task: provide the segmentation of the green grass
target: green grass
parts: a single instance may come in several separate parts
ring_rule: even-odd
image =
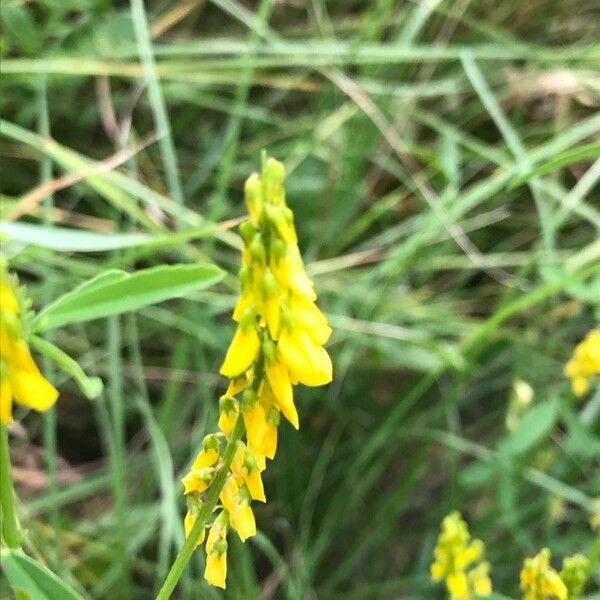
[[[598,9],[591,0],[510,2],[372,2],[240,3],[236,1],[28,2],[5,0],[2,5],[1,183],[3,220],[28,192],[66,173],[78,179],[56,190],[20,220],[116,235],[110,241],[59,234],[34,244],[2,243],[38,308],[109,267],[132,270],[168,263],[210,260],[230,274],[217,287],[129,314],[53,330],[51,341],[77,359],[86,372],[104,379],[105,394],[91,402],[58,371],[44,370],[62,390],[55,412],[23,417],[26,436],[12,436],[13,462],[48,478],[42,487],[18,483],[28,540],[26,549],[91,598],[152,598],[183,542],[181,478],[215,420],[223,381],[216,374],[231,335],[240,242],[231,226],[214,227],[243,214],[243,181],[258,166],[261,148],[286,164],[288,202],[295,212],[301,248],[334,331],[329,347],[336,377],[328,388],[298,390],[301,430],[282,425],[279,452],[264,476],[268,503],[256,508],[259,535],[242,545],[231,536],[227,592],[214,591],[202,582],[203,552],[196,553],[182,579],[179,598],[442,599],[442,589],[429,581],[429,563],[442,516],[460,508],[476,536],[486,541],[495,589],[518,598],[518,573],[524,557],[547,545],[556,557],[590,550],[595,537],[587,524],[600,490],[600,390],[575,403],[562,370],[574,346],[600,318],[600,206],[598,202],[600,101]],[[514,380],[525,379],[535,389],[535,407],[556,403],[548,429],[509,434],[504,422]],[[598,566],[587,589],[591,599],[600,591]],[[152,237],[117,237],[134,232]]]

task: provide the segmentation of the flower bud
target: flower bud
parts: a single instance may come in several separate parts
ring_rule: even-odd
[[[260,178],[258,173],[253,173],[247,180],[245,184],[245,195],[247,208],[250,215],[254,222],[259,222],[262,214],[262,207],[263,203],[262,198],[262,188]]]

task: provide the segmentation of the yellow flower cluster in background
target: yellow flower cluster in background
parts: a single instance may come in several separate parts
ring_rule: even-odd
[[[24,312],[23,303],[20,299],[18,287],[14,278],[8,274],[4,260],[0,257],[0,422],[4,424],[11,423],[13,402],[38,411],[48,410],[55,402],[59,393],[41,374],[32,357],[26,340],[23,320]]]
[[[577,345],[572,357],[567,363],[565,367],[565,374],[570,378],[572,389],[575,395],[582,396],[588,392],[590,385],[590,380],[596,375],[600,374],[600,328],[596,328],[588,333],[585,339]]]
[[[202,504],[202,494],[208,490],[223,463],[223,451],[239,418],[243,419],[247,440],[237,442],[234,458],[219,497],[218,514],[209,529],[205,548],[207,556],[205,578],[213,585],[225,588],[227,564],[227,529],[234,528],[243,541],[257,533],[251,500],[266,501],[261,476],[267,459],[274,459],[277,447],[278,426],[281,414],[297,429],[300,422],[293,398],[293,385],[300,383],[310,386],[324,385],[332,380],[332,362],[323,346],[331,334],[327,321],[315,304],[316,296],[311,279],[307,276],[298,248],[292,213],[285,202],[283,165],[274,159],[265,159],[260,177],[256,172],[247,180],[245,188],[246,201],[250,218],[239,227],[244,243],[242,266],[240,271],[241,295],[232,315],[238,326],[220,370],[230,381],[227,391],[220,399],[219,433],[206,436],[203,447],[183,481],[188,502],[188,513],[185,519],[186,536],[191,532]]]
[[[558,573],[551,567],[550,562],[551,555],[549,549],[545,548],[534,557],[525,559],[524,566],[520,575],[520,586],[523,593],[523,600],[569,600],[567,587]]]
[[[475,596],[489,596],[492,592],[492,585],[489,575],[489,563],[482,561],[485,547],[482,541],[477,539],[472,540],[466,523],[462,518],[459,512],[453,512],[444,518],[434,552],[434,561],[431,567],[431,576],[434,581],[445,580],[446,586],[452,600],[469,600]]]

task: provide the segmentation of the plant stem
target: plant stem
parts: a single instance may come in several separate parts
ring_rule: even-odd
[[[155,600],[168,600],[176,586],[194,550],[207,521],[215,507],[223,487],[230,467],[234,457],[237,445],[244,431],[243,415],[239,414],[237,420],[226,447],[223,459],[223,465],[217,474],[208,491],[193,528],[177,556]]]
[[[15,503],[15,495],[12,481],[7,429],[4,425],[0,425],[0,500],[2,532],[2,536],[5,543],[8,548],[15,549],[20,548],[22,538],[17,517]]]

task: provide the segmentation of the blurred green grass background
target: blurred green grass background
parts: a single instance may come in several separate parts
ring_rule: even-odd
[[[180,477],[214,423],[223,381],[216,374],[234,327],[229,317],[235,300],[239,241],[231,220],[243,215],[242,182],[257,167],[262,148],[286,164],[288,201],[296,214],[301,249],[335,333],[329,345],[336,377],[328,389],[298,391],[301,430],[282,425],[279,453],[264,475],[268,504],[256,507],[259,534],[244,545],[231,535],[228,586],[224,594],[203,584],[201,551],[196,554],[180,585],[178,598],[303,599],[442,598],[442,589],[429,581],[429,565],[441,518],[452,509],[462,509],[474,535],[486,541],[495,589],[516,596],[522,559],[547,544],[556,556],[588,551],[594,537],[588,522],[600,489],[600,390],[575,403],[562,370],[573,348],[600,317],[599,167],[600,9],[593,0],[506,2],[462,0],[402,1],[212,1],[2,0],[1,116],[2,219],[107,233],[143,232],[161,236],[157,244],[102,252],[72,252],[74,237],[64,230],[32,244],[5,244],[37,307],[111,266],[129,270],[165,263],[210,260],[231,273],[221,285],[189,298],[55,332],[55,341],[107,385],[99,401],[86,401],[71,381],[62,383],[58,407],[42,418],[31,414],[13,437],[15,476],[33,552],[90,598],[152,598],[183,539]],[[509,431],[504,423],[516,380],[528,381],[535,393],[528,426]],[[600,573],[597,568],[589,592],[599,591]]]

